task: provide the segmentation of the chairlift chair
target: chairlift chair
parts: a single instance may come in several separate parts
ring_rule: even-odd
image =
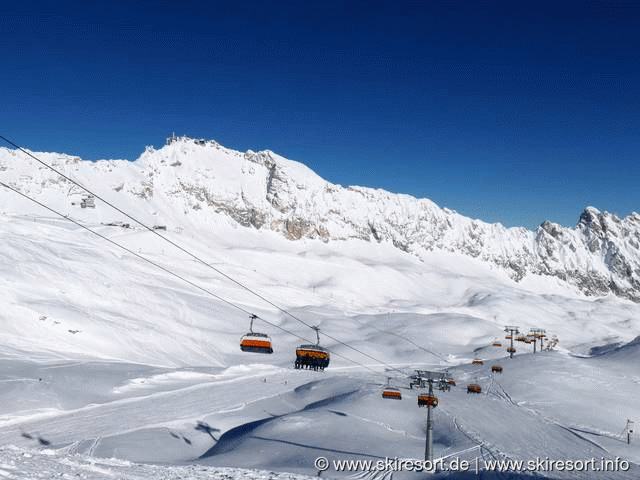
[[[390,399],[401,400],[402,398],[401,392],[399,388],[393,387],[390,384],[390,376],[387,381],[387,385],[385,387],[382,392],[382,398],[386,399]]]
[[[420,394],[417,399],[419,408],[420,407],[425,407],[423,406],[432,407],[437,407],[438,403],[438,397],[434,395],[426,394]]]
[[[319,345],[320,341],[318,327],[312,327],[316,332],[317,338],[317,342],[315,345],[309,344],[304,344],[297,347],[296,352],[296,359],[294,365],[295,369],[307,368],[315,371],[319,370],[323,370],[329,365],[330,357],[328,350]]]
[[[243,352],[248,352],[268,354],[273,353],[272,342],[270,337],[266,334],[253,331],[253,321],[258,317],[255,315],[250,315],[250,331],[241,338],[240,347]]]
[[[467,385],[467,393],[469,394],[473,393],[474,394],[480,394],[482,390],[480,385],[475,383],[473,383]]]

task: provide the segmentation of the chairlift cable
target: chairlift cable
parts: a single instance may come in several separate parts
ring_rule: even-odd
[[[449,363],[448,360],[441,355],[426,348],[416,343],[410,339],[406,337],[395,332],[383,330],[378,328],[374,325],[370,325],[372,328],[381,333],[395,336],[406,341],[410,343],[419,349],[424,351],[434,356],[447,363]]]
[[[309,328],[313,329],[312,325],[299,318],[284,308],[269,300],[265,297],[222,271],[195,254],[161,234],[156,230],[129,214],[104,198],[62,172],[45,162],[7,138],[0,134],[1,139],[68,181],[77,186],[128,218],[150,232],[199,262],[215,271],[222,276],[288,316]],[[326,333],[324,335],[335,342],[360,354],[392,370],[394,370],[404,375],[404,372],[395,367],[384,362],[363,351],[344,342]]]
[[[195,288],[237,309],[250,316],[254,314],[242,307],[222,297],[203,287],[144,256],[137,253],[123,245],[90,228],[78,221],[52,208],[7,184],[0,180],[0,185],[31,201],[49,211],[71,222],[85,230],[99,237],[117,247],[167,273],[181,280]],[[276,328],[305,342],[311,342],[310,340],[268,320],[256,315],[255,317]],[[354,360],[347,356],[327,349],[331,353],[378,375],[379,372],[366,365]]]

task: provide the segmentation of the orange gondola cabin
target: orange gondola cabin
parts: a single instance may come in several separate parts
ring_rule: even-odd
[[[504,368],[500,365],[496,365],[498,364],[492,366],[491,371],[494,373],[502,373],[503,369]]]

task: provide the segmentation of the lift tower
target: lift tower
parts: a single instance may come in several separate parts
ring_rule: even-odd
[[[538,339],[540,342],[540,349],[542,352],[543,346],[543,340],[546,336],[546,330],[541,328],[531,328],[530,331],[529,336],[533,338],[533,352],[535,355],[536,351],[536,343]]]
[[[427,406],[427,426],[425,444],[425,461],[433,462],[433,430],[432,409],[436,407],[438,403],[438,399],[433,393],[433,389],[434,383],[440,391],[449,391],[450,385],[447,381],[447,372],[437,372],[420,370],[416,370],[416,375],[412,376],[411,386],[416,385],[423,388],[428,385],[428,394],[423,394],[418,396],[418,406]]]
[[[630,444],[632,433],[633,435],[634,426],[634,422],[628,419],[626,424],[624,434],[625,432],[626,436],[627,444]]]
[[[510,347],[506,350],[509,352],[510,358],[513,358],[514,352],[515,354],[514,340],[514,336],[518,334],[519,334],[519,327],[517,326],[505,326],[504,331],[510,334],[506,338],[510,340]]]

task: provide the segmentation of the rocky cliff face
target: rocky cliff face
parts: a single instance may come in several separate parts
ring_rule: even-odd
[[[205,142],[182,138],[158,150],[148,148],[137,162],[112,161],[78,162],[78,158],[55,154],[41,154],[43,159],[77,175],[88,185],[111,185],[110,198],[121,203],[124,197],[142,207],[141,202],[158,217],[171,218],[179,225],[182,214],[196,218],[203,228],[212,228],[210,219],[217,215],[227,216],[246,228],[269,229],[280,233],[292,241],[304,238],[317,239],[327,242],[355,238],[371,242],[390,242],[401,250],[420,257],[432,250],[459,252],[502,267],[517,281],[529,274],[554,276],[576,286],[587,295],[614,294],[640,302],[640,215],[634,213],[624,218],[589,207],[581,215],[575,228],[568,228],[546,221],[533,232],[524,228],[509,228],[468,218],[423,199],[362,187],[344,187],[327,182],[303,165],[283,158],[269,151],[241,153],[227,149],[212,141]],[[9,150],[0,150],[0,168],[5,178],[40,197],[68,203],[72,194],[77,196],[78,192],[55,180],[55,174],[31,164],[28,158]]]

